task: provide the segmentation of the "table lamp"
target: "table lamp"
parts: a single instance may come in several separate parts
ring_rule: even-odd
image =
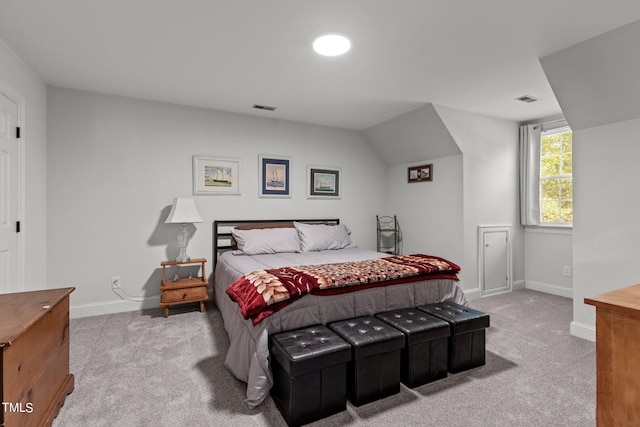
[[[182,226],[177,240],[180,251],[176,261],[181,262],[189,261],[190,257],[187,255],[186,250],[189,238],[189,234],[186,227],[186,223],[199,223],[203,221],[195,205],[195,201],[191,198],[174,198],[171,210],[165,222],[166,223],[182,223]]]

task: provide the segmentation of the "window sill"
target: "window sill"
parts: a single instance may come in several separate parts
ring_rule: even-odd
[[[529,226],[525,227],[525,231],[527,232],[545,234],[552,234],[569,235],[573,235],[573,227],[569,225],[541,225],[536,227]]]

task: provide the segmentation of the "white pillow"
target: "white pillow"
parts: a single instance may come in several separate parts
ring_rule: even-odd
[[[294,222],[295,229],[297,230],[300,239],[302,252],[340,249],[354,246],[350,238],[347,228],[343,225],[306,224],[304,223]]]
[[[231,232],[237,244],[237,249],[233,253],[236,255],[251,255],[294,252],[300,252],[301,248],[298,234],[295,228],[274,228],[254,229],[246,230],[232,229]]]

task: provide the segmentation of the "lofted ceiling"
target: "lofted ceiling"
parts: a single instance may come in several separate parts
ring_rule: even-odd
[[[640,1],[631,0],[303,0],[0,0],[0,37],[49,85],[282,119],[362,130],[430,103],[516,121],[525,121],[562,114],[538,58],[640,19]],[[310,49],[314,36],[330,31],[339,31],[351,37],[352,50],[342,57],[320,57]],[[540,100],[530,105],[513,99],[526,94]],[[253,103],[278,107],[274,112],[251,109]]]

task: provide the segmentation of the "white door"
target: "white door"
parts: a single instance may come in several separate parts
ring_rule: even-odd
[[[512,290],[511,269],[510,226],[484,226],[479,229],[479,236],[480,265],[479,272],[480,286],[482,295],[504,292]]]
[[[21,286],[19,282],[18,243],[18,232],[17,228],[18,214],[18,141],[17,136],[18,108],[17,104],[0,92],[0,294],[20,290]]]

